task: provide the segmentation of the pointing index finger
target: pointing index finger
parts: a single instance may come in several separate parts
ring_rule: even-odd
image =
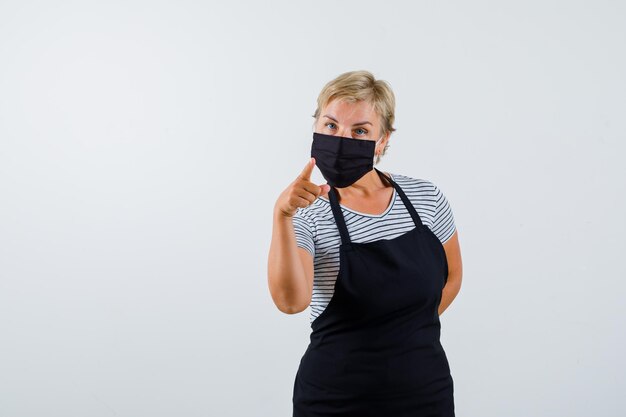
[[[301,178],[310,181],[311,175],[313,168],[315,165],[315,161],[313,157],[311,157],[304,169],[302,171],[300,175]]]

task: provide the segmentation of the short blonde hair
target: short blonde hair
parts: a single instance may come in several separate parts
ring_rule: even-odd
[[[374,109],[380,117],[381,123],[381,136],[389,132],[390,133],[396,130],[393,126],[395,119],[395,96],[389,84],[383,80],[376,80],[371,72],[363,70],[345,72],[326,84],[321,91],[317,100],[317,108],[314,113],[315,123],[319,121],[320,113],[325,106],[333,100],[338,99],[350,102],[365,100],[373,105]],[[388,141],[381,154],[376,157],[375,165],[379,162],[382,155],[384,156],[389,145]]]

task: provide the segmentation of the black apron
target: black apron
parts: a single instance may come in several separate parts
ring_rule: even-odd
[[[447,358],[440,341],[440,323],[438,309],[448,274],[448,264],[443,246],[435,234],[423,224],[416,210],[398,184],[374,168],[379,175],[396,189],[415,223],[415,228],[394,238],[362,243],[351,242],[334,187],[329,190],[329,200],[342,242],[339,248],[340,265],[333,296],[325,309],[311,324],[310,342],[300,362],[293,388],[293,417],[351,416],[430,417],[454,417],[453,382]]]

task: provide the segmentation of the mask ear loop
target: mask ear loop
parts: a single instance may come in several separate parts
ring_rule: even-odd
[[[378,143],[382,140],[385,135],[384,134],[376,141],[375,146],[375,150],[378,145]],[[375,153],[373,160],[373,165],[375,164],[376,156],[377,156]]]
[[[380,177],[384,179],[383,181],[395,188],[395,186],[390,178],[389,178],[379,170],[375,167],[374,166],[374,170],[378,173]],[[375,147],[376,146],[378,145],[378,141],[379,143],[385,135],[383,134],[376,143]],[[374,161],[376,157],[376,155],[375,154]]]

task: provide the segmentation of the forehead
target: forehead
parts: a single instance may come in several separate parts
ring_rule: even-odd
[[[372,104],[366,101],[362,100],[350,103],[350,102],[336,99],[329,102],[323,109],[321,113],[322,116],[329,115],[338,120],[349,121],[355,119],[359,119],[359,121],[368,121],[375,123],[377,118],[377,114]]]

